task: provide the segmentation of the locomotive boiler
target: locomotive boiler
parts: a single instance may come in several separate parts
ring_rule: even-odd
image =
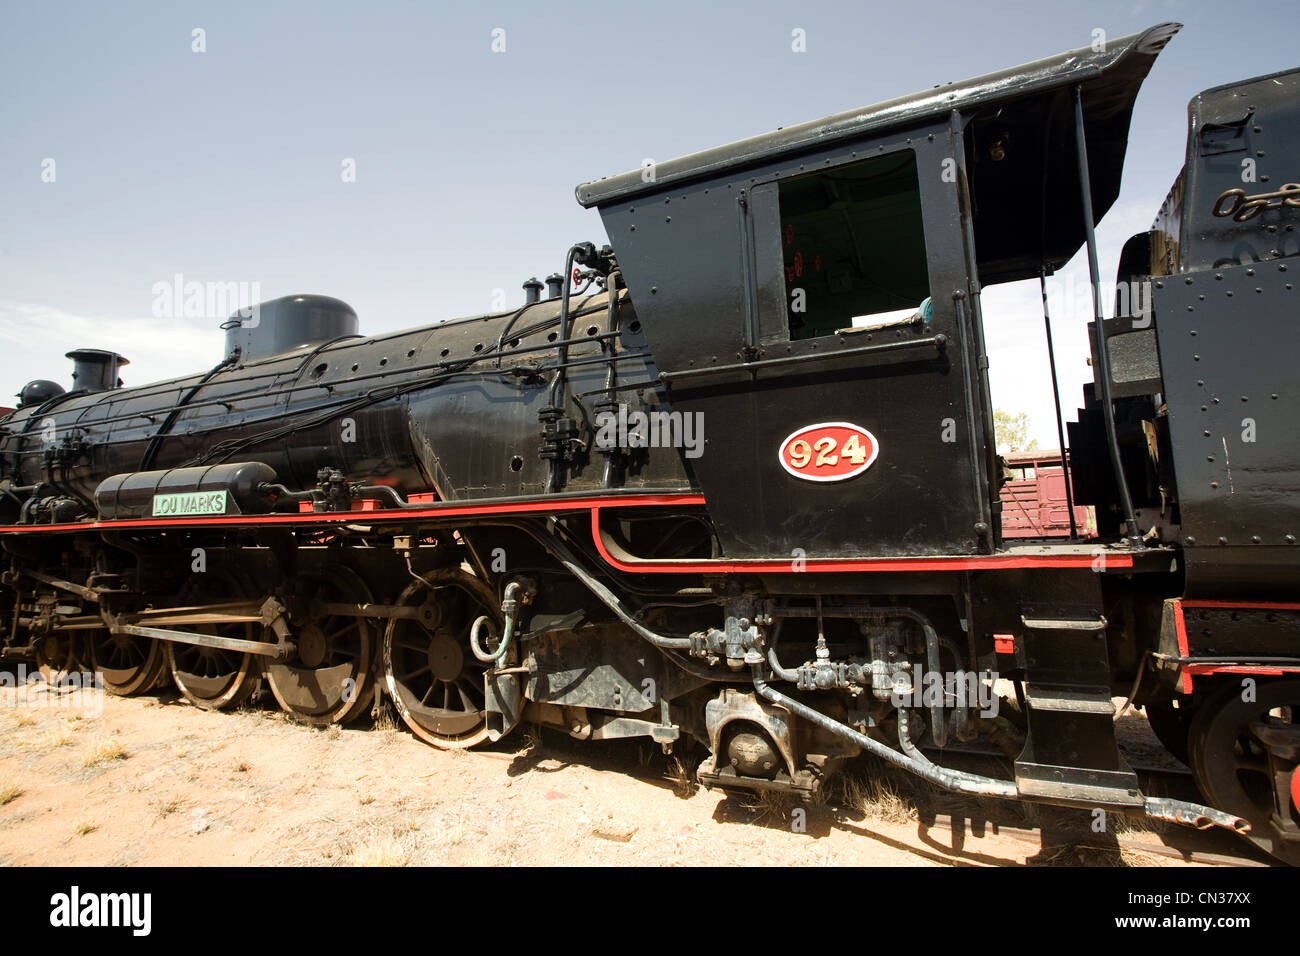
[[[116,352],[75,350],[73,390],[36,380],[0,425],[0,507],[5,657],[35,657],[51,669],[95,667],[114,693],[141,694],[168,680],[201,708],[232,707],[264,682],[286,712],[315,725],[352,721],[387,696],[416,735],[446,749],[499,739],[527,720],[585,739],[647,737],[669,750],[689,738],[707,751],[696,774],[705,786],[814,795],[842,764],[865,751],[950,790],[1231,828],[1283,859],[1298,859],[1296,704],[1300,703],[1300,525],[1293,271],[1300,186],[1285,183],[1300,155],[1299,70],[1207,91],[1192,100],[1186,161],[1154,226],[1125,245],[1118,281],[1150,290],[1107,315],[1096,290],[1090,332],[1094,378],[1069,429],[1069,508],[1093,506],[1098,533],[1044,539],[1004,536],[993,430],[981,289],[995,283],[1049,276],[1085,247],[1098,291],[1094,224],[1117,199],[1134,99],[1175,23],[1139,34],[579,186],[578,202],[599,211],[611,244],[575,243],[545,300],[535,279],[518,309],[368,337],[347,304],[321,295],[291,295],[230,318],[224,352],[207,371],[146,386],[121,388]],[[1147,795],[1114,740],[1114,696],[1142,705],[1165,746],[1192,766],[1204,804]],[[959,770],[946,755],[981,738],[1016,741],[1002,776]],[[1246,157],[1262,178],[1241,180]]]

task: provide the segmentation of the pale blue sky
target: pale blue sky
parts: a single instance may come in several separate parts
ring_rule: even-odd
[[[577,183],[814,118],[1086,45],[1100,26],[1113,38],[1170,19],[1186,25],[1160,57],[1137,103],[1124,190],[1101,230],[1104,277],[1112,278],[1120,243],[1147,227],[1182,162],[1187,99],[1203,88],[1295,66],[1291,5],[1275,0],[1238,4],[1163,0],[1029,5],[1022,2],[854,3],[809,2],[588,4],[294,3],[33,3],[2,0],[0,21],[0,405],[31,377],[68,380],[72,347],[117,348],[134,361],[123,373],[129,385],[208,368],[222,355],[216,320],[153,317],[153,285],[180,272],[186,280],[258,282],[264,298],[309,291],[335,295],[357,308],[365,332],[381,332],[489,310],[497,289],[514,305],[525,277],[558,271],[573,240],[605,241],[598,214],[580,209],[572,195]],[[1055,445],[1036,285],[990,290],[985,307],[996,405],[1031,414],[1039,441]],[[1086,371],[1083,323],[1064,316],[1057,336],[1067,409],[1074,409]],[[806,30],[807,53],[790,50],[794,28]],[[206,30],[206,53],[191,52],[193,29]],[[493,29],[505,29],[505,53],[492,52]],[[356,162],[356,183],[342,182],[341,163]],[[45,159],[55,160],[56,180],[41,181]]]

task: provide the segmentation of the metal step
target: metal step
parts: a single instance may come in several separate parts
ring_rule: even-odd
[[[1133,807],[1142,805],[1145,799],[1135,774],[1124,760],[1115,741],[1105,618],[1086,609],[1061,607],[1044,613],[1022,614],[1025,648],[1024,694],[1029,731],[1023,751],[1015,764],[1017,786],[1022,796],[1087,807]]]

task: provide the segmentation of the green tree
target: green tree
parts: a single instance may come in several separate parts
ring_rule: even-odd
[[[1022,412],[1013,415],[1000,408],[995,410],[993,415],[997,450],[1001,453],[1011,453],[1034,450],[1037,446],[1037,441],[1027,439],[1030,425],[1029,416]]]

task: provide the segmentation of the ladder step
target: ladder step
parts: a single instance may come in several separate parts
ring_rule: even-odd
[[[1022,624],[1027,628],[1033,630],[1101,631],[1106,629],[1107,622],[1104,616],[1099,619],[1032,619],[1021,616]]]
[[[1027,701],[1031,710],[1046,711],[1103,714],[1113,717],[1114,709],[1108,690],[1096,692],[1059,687],[1045,687],[1029,684],[1024,687]]]
[[[1140,806],[1146,801],[1132,773],[1103,772],[1018,762],[1016,766],[1018,791],[1022,797],[1068,802],[1083,806],[1104,806],[1131,807]]]

